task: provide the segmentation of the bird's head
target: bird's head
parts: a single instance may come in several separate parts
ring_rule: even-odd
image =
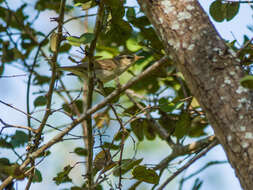
[[[132,64],[138,60],[142,58],[144,58],[144,56],[130,55],[121,55],[114,58],[119,61],[122,65],[127,66],[131,65]]]

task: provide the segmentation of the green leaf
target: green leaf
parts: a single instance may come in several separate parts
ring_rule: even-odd
[[[42,106],[46,105],[47,101],[46,97],[44,96],[41,96],[37,97],[34,101],[34,105],[35,107]]]
[[[140,111],[142,109],[140,108],[135,104],[131,106],[126,109],[125,109],[123,113],[127,114],[127,115],[131,114],[129,115],[134,115]],[[146,107],[146,105],[142,102],[138,102],[141,106]]]
[[[247,75],[240,80],[240,84],[244,87],[249,89],[253,89],[253,76],[249,75]]]
[[[11,138],[10,144],[11,143],[13,147],[20,147],[24,145],[24,144],[28,142],[28,138],[29,139],[27,134],[25,132],[17,130],[13,136]]]
[[[130,133],[128,129],[127,129],[123,131],[119,131],[119,132],[115,134],[114,139],[114,141],[118,141],[122,140],[122,135],[124,135],[124,139],[126,140],[129,136]]]
[[[234,2],[232,3],[226,3],[226,20],[229,21],[233,19],[237,14],[239,12],[240,4],[239,2]]]
[[[129,23],[121,19],[120,21],[119,19],[115,20],[113,19],[112,23],[111,27],[112,26],[110,30],[106,33],[105,38],[107,35],[107,39],[109,36],[109,40],[110,40],[118,44],[124,44],[126,40],[130,37],[132,32],[132,28]]]
[[[150,25],[150,23],[147,17],[145,16],[140,16],[142,17],[134,18],[132,16],[131,23],[132,24],[137,27],[140,28],[142,28],[146,26]]]
[[[191,120],[189,114],[185,112],[182,112],[180,116],[178,122],[176,124],[175,133],[173,135],[177,137],[179,139],[180,139],[186,135],[187,135],[189,130],[190,130]]]
[[[87,156],[88,152],[87,149],[81,148],[82,147],[77,147],[77,149],[76,147],[74,151],[77,155],[82,156]]]
[[[58,173],[57,172],[57,176],[53,178],[53,182],[54,180],[57,185],[58,185],[62,183],[71,182],[72,182],[72,178],[71,180],[68,175],[73,168],[73,167],[70,166],[70,165],[66,165],[68,166],[64,167],[63,171],[62,171]]]
[[[49,10],[47,9],[52,10],[53,10],[57,12],[58,14],[61,0],[38,0],[35,5],[35,9],[39,10],[40,11]],[[66,12],[70,11],[73,7],[69,5],[66,5],[65,8],[65,12]]]
[[[112,93],[115,89],[114,87],[107,87],[103,88],[104,91],[106,96],[107,96]]]
[[[133,7],[129,7],[126,14],[127,20],[130,21],[136,18],[136,16],[135,9]]]
[[[21,51],[20,51],[16,48],[13,49],[14,57],[12,58],[17,59],[19,59],[24,60],[25,56],[23,55]]]
[[[140,50],[140,48],[141,50],[143,46],[139,45],[139,44],[136,39],[132,38],[129,38],[126,42],[126,46],[128,49],[129,50],[133,52],[136,52]]]
[[[11,175],[13,177],[18,180],[23,180],[25,177],[24,173],[20,169],[20,165],[16,164],[18,163],[12,164],[10,163],[8,159],[4,158],[0,158],[0,170],[1,178],[7,175],[7,176]]]
[[[78,114],[74,111],[73,107],[74,105],[72,104],[76,104],[75,105],[78,109],[79,113],[82,113],[83,109],[83,101],[81,100],[77,100],[71,104],[66,104],[65,102],[62,106],[63,110],[70,114],[74,115]]]
[[[72,46],[78,46],[78,47],[82,44],[86,44],[91,42],[94,38],[94,34],[92,33],[85,33],[83,34],[79,37],[73,36],[69,36],[66,38],[68,41]]]
[[[84,44],[91,43],[94,38],[95,37],[93,33],[85,33],[81,35],[80,38],[81,43]]]
[[[169,103],[168,100],[169,99],[167,99],[163,97],[164,98],[159,99],[159,107],[162,111],[167,112],[171,112],[172,111],[174,107],[174,103]]]
[[[204,130],[208,125],[208,124],[205,118],[204,118],[200,116],[197,116],[192,119],[189,132],[189,136],[192,137],[198,137],[206,135],[205,131]]]
[[[104,87],[103,89],[105,93],[106,96],[110,95],[115,89],[116,88],[110,87]],[[120,96],[117,96],[114,98],[113,99],[111,102],[111,103],[115,103],[119,101]]]
[[[81,45],[80,38],[76,36],[69,36],[66,38],[68,42],[70,45],[80,47]]]
[[[119,51],[117,47],[115,47],[103,46],[98,44],[96,47],[96,51],[101,52],[105,52],[110,55],[115,56],[119,55],[120,52]]]
[[[159,182],[159,177],[154,170],[141,165],[136,167],[135,167],[133,171],[132,172],[133,178],[138,180],[153,184],[158,184]]]
[[[185,102],[178,102],[175,104],[171,102],[169,103],[167,99],[163,97],[163,99],[162,97],[159,101],[159,106],[162,111],[167,112],[173,112],[175,110],[180,108],[184,103]]]
[[[80,38],[75,36],[68,36],[66,39],[68,40],[68,44],[69,43],[73,46],[75,46],[80,47],[81,45]]]
[[[179,118],[179,116],[175,114],[161,114],[161,116],[159,120],[158,120],[160,125],[164,127],[163,128],[169,133],[167,134],[173,134],[177,125],[175,124],[178,122]]]
[[[149,94],[153,94],[153,93],[157,92],[157,91],[160,87],[158,82],[158,78],[151,75],[150,75],[146,77],[145,77],[142,79],[137,83],[133,85],[132,85],[131,89],[132,89],[138,92],[143,91],[144,91]]]
[[[146,119],[142,119],[142,126],[144,129],[144,134],[148,140],[154,140],[156,136],[156,132],[153,126],[150,122],[150,121]]]
[[[20,166],[16,163],[14,164],[13,164],[9,166],[5,167],[5,172],[12,176],[16,179],[19,180],[23,180],[25,177],[24,173],[22,173],[24,172],[20,170]]]
[[[42,182],[42,176],[40,171],[36,169],[35,170],[35,174],[34,174],[32,182],[35,182],[33,183],[38,182],[38,183]]]
[[[138,139],[139,141],[143,141],[144,139],[144,129],[142,125],[142,121],[141,120],[143,119],[139,119],[137,120],[133,120],[135,121],[131,122],[131,127],[133,132]]]
[[[116,9],[122,5],[122,2],[117,0],[105,0],[102,2],[106,3],[104,4],[114,9]]]
[[[177,102],[174,106],[173,110],[172,111],[179,109],[180,107],[184,105],[184,102]]]
[[[141,28],[141,34],[145,39],[149,41],[150,44],[151,42],[152,47],[158,51],[162,49],[163,45],[159,38],[157,36],[155,31],[153,27],[147,27],[149,28],[144,27],[146,28]]]
[[[83,190],[83,188],[76,186],[73,187],[72,186],[70,190]],[[67,189],[66,188],[66,190],[67,190]]]
[[[117,145],[107,142],[103,142],[105,143],[101,146],[105,149],[116,150],[118,150],[120,148],[120,147],[121,146]]]
[[[12,149],[13,148],[12,144],[6,141],[6,139],[0,138],[0,147],[3,148]]]
[[[132,159],[123,159],[121,163],[121,174],[123,175],[129,171],[135,167],[133,166],[135,166],[141,163],[143,159],[143,158],[139,159],[136,159],[138,160]],[[120,171],[118,167],[117,169],[114,170],[113,173],[114,176],[118,176],[120,175]]]
[[[1,54],[2,52],[1,58],[1,62],[4,63],[13,61],[14,54],[13,49],[10,49],[10,43],[8,41],[4,41],[1,43],[2,47],[1,52],[2,50]]]
[[[5,158],[0,158],[0,166],[4,165],[11,165],[9,159]],[[0,167],[0,168],[1,168],[2,167]]]
[[[77,3],[73,6],[78,6],[82,7],[82,10],[87,10],[97,5],[97,3],[95,1],[91,0],[88,1],[84,3]]]
[[[70,50],[71,46],[70,44],[66,43],[62,45],[59,50],[60,53],[68,52]]]
[[[33,84],[36,85],[41,85],[46,84],[50,82],[51,78],[47,76],[38,75],[37,74],[33,80]]]
[[[215,21],[220,22],[224,21],[225,17],[225,10],[226,12],[225,5],[220,1],[222,0],[218,0],[214,1],[211,5],[209,9],[210,14]]]
[[[94,167],[98,170],[100,170],[106,167],[106,166],[110,167],[108,169],[112,168],[111,167],[107,165],[110,163],[111,163],[111,155],[110,150],[106,149],[102,149],[99,153],[98,152],[94,159]],[[115,166],[110,165],[113,167]],[[113,165],[115,165],[114,163]]]
[[[115,0],[104,0],[103,2],[105,3],[106,7],[106,8],[111,14],[111,16],[114,21],[116,20],[120,20],[124,17],[125,13],[125,10],[123,6],[123,1]]]

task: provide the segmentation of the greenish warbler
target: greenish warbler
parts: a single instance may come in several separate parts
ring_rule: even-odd
[[[131,55],[121,55],[110,59],[95,60],[94,63],[94,68],[95,74],[98,79],[104,83],[112,80],[116,77],[120,75],[125,71],[134,63],[138,60],[142,58],[143,58],[143,56]],[[82,78],[87,79],[88,77],[88,71],[87,73],[88,67],[88,63],[87,62],[73,66],[71,66],[57,67],[57,71],[58,70],[68,71]]]

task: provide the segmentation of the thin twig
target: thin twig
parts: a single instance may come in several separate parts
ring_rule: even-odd
[[[226,164],[229,162],[227,161],[211,161],[209,162],[204,166],[195,172],[188,176],[183,178],[184,179],[181,179],[179,183],[180,183],[179,186],[179,190],[182,190],[183,184],[183,183],[196,175],[197,175],[204,170],[209,167],[214,165],[221,164]]]
[[[136,83],[154,71],[167,62],[168,59],[166,55],[164,57],[155,63],[140,74],[138,76],[134,77],[119,89],[117,89],[114,91],[109,95],[100,103],[94,106],[85,113],[75,120],[66,128],[41,147],[31,154],[29,156],[21,165],[19,169],[22,171],[31,161],[31,160],[36,158],[37,157],[43,152],[58,142],[75,127],[86,119],[88,115],[92,114],[101,109],[104,107],[116,97]],[[10,183],[11,183],[14,178],[13,176],[8,176],[10,177],[6,178],[0,186],[0,190],[2,190]]]
[[[112,104],[111,107],[114,114],[116,117],[116,118],[120,125],[120,129],[122,140],[121,138],[120,149],[120,156],[118,164],[119,162],[119,183],[118,188],[121,190],[122,186],[122,167],[121,163],[122,165],[123,154],[125,139],[125,133],[123,133],[127,130],[124,128],[124,124],[123,124],[121,119],[118,115],[116,110],[113,106]]]
[[[218,144],[218,140],[215,140],[215,141],[210,144],[209,144],[207,148],[197,155],[195,156],[190,160],[183,166],[179,169],[171,176],[156,190],[163,190],[167,184],[171,181],[183,171],[191,165],[197,160],[203,156],[210,150],[215,146]]]
[[[19,112],[27,116],[31,117],[31,118],[39,123],[41,123],[41,121],[34,117],[30,114],[28,114],[21,110],[17,108],[10,104],[6,103],[5,102],[0,100],[0,104],[1,103]],[[62,130],[55,127],[49,124],[45,124],[46,126],[58,131],[62,132]],[[68,135],[75,137],[80,137],[80,136],[72,134],[69,133]]]
[[[0,123],[1,123],[5,126],[1,129],[0,133],[0,135],[4,128],[12,127],[10,128],[18,128],[27,130],[32,132],[36,134],[37,132],[37,130],[30,127],[25,126],[13,125],[5,123],[2,119],[0,119]]]
[[[20,74],[16,75],[7,75],[9,76],[5,75],[0,76],[0,78],[8,78],[21,77],[26,76],[26,74]]]
[[[185,156],[183,155],[191,154],[199,152],[204,149],[212,143],[218,140],[216,138],[215,136],[210,136],[206,138],[205,138],[187,145],[183,146],[174,147],[174,148],[171,154],[164,159],[157,165],[152,169],[156,170],[160,170],[160,176],[162,175],[162,171],[166,168],[167,168],[169,163],[176,158],[180,156]],[[143,182],[139,181],[137,181],[136,183],[132,185],[130,189],[134,189]]]
[[[50,62],[50,64],[52,69],[52,73],[51,80],[49,86],[49,90],[47,94],[47,98],[46,111],[43,118],[41,123],[37,130],[38,134],[37,132],[34,143],[36,145],[29,151],[35,151],[38,147],[40,143],[43,130],[46,125],[46,123],[51,113],[51,105],[54,88],[55,83],[56,79],[56,64],[60,47],[60,44],[62,40],[62,32],[64,17],[64,13],[66,0],[61,0],[59,17],[58,20],[58,31],[56,39],[56,49]],[[35,60],[32,66],[32,71],[30,72],[29,81],[27,92],[28,101],[27,108],[28,114],[29,112],[29,100],[30,84],[32,73],[33,70],[35,65]],[[28,180],[28,182],[26,186],[26,190],[29,190],[33,177],[35,171],[33,169]],[[33,168],[35,163],[33,159],[32,158],[31,163],[32,168]],[[28,122],[30,125],[30,118],[28,118]],[[40,42],[38,50],[39,48],[40,49],[41,44]],[[36,56],[38,56],[38,51],[37,52]],[[36,38],[35,41],[37,41]]]
[[[244,44],[243,47],[241,47],[236,53],[237,58],[241,52],[252,43],[253,39],[252,37],[251,39]]]
[[[104,5],[103,1],[100,1],[98,9],[98,14],[96,18],[96,21],[94,31],[94,38],[91,43],[87,57],[88,57],[88,78],[86,104],[85,112],[91,108],[92,104],[92,99],[94,87],[94,78],[95,74],[93,68],[93,59],[97,41],[99,35],[101,30],[104,13]],[[93,145],[94,143],[92,123],[92,116],[90,113],[86,118],[83,126],[87,129],[87,133],[88,139],[87,138],[88,145],[87,150],[88,148],[88,156],[87,169],[88,189],[91,190],[93,189],[94,180],[93,171]]]

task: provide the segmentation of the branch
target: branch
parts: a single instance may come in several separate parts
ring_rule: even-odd
[[[56,39],[56,49],[54,53],[51,61],[50,61],[52,69],[52,73],[51,80],[49,86],[49,90],[46,96],[47,96],[47,100],[46,111],[43,118],[41,123],[38,129],[37,128],[38,133],[36,135],[34,144],[35,144],[34,148],[30,151],[35,151],[38,147],[40,143],[42,132],[50,115],[51,115],[51,105],[54,87],[56,79],[56,64],[60,47],[60,44],[62,40],[62,32],[64,17],[64,13],[66,0],[61,0],[60,9],[60,14],[58,20],[58,31]],[[31,164],[33,169],[28,180],[28,182],[25,189],[28,190],[30,189],[30,186],[33,178],[34,172],[34,160],[31,160]],[[31,71],[29,78],[27,92],[27,102],[29,102],[29,99],[30,85],[32,73]],[[35,60],[32,66],[32,70],[33,70],[35,65]],[[29,103],[27,105],[27,110],[29,114]],[[28,116],[28,123],[30,126],[30,119]],[[40,42],[38,50],[40,49],[41,44]],[[37,50],[36,58],[36,60],[38,55],[38,51]]]
[[[211,143],[212,143],[217,140],[215,136],[210,136],[206,138],[205,138],[187,145],[173,149],[173,152],[166,158],[159,163],[154,169],[157,170],[157,169],[162,170],[167,167],[168,163],[174,159],[179,156],[182,156],[187,154],[191,154],[199,151],[204,148],[205,148]]]
[[[116,97],[136,83],[154,71],[167,62],[168,62],[168,60],[167,56],[165,56],[144,71],[142,73],[128,81],[128,83],[122,86],[122,87],[115,90],[109,95],[100,103],[94,106],[85,113],[75,120],[70,125],[57,135],[54,137],[48,142],[31,154],[29,156],[21,165],[19,169],[22,171],[29,163],[47,149],[58,142],[67,134],[74,128],[79,124],[85,120],[87,116],[94,113],[104,107]],[[0,190],[2,190],[10,183],[11,183],[14,178],[13,176],[9,176],[0,186]]]
[[[34,117],[30,114],[28,114],[22,110],[19,109],[10,104],[6,103],[1,100],[0,99],[0,103],[1,103],[21,113],[31,118],[39,123],[40,123],[42,122],[38,119]],[[61,132],[62,130],[52,126],[53,125],[47,124],[45,124],[46,126],[51,128],[53,129]],[[68,135],[75,137],[82,137],[80,136],[68,133]],[[35,128],[36,132],[37,134],[37,131]]]
[[[121,118],[118,115],[116,109],[112,106],[114,105],[110,105],[113,112],[117,120],[120,125],[120,131],[122,135],[121,139],[120,148],[120,155],[118,163],[119,167],[119,180],[118,189],[121,190],[122,186],[122,165],[123,153],[125,142],[125,134],[126,130],[123,123],[122,122]]]
[[[178,175],[187,168],[191,165],[197,160],[203,156],[210,150],[215,146],[218,144],[217,138],[216,140],[215,140],[210,144],[208,146],[206,149],[207,150],[202,151],[202,152],[195,156],[183,166],[179,169],[171,176],[156,190],[163,190],[167,184],[171,181]]]
[[[0,78],[8,78],[21,77],[26,76],[26,74],[19,74],[17,75],[1,75]]]
[[[211,161],[209,162],[204,166],[195,172],[188,176],[183,178],[183,179],[180,180],[179,189],[180,190],[182,190],[183,183],[187,180],[188,180],[196,175],[197,175],[201,172],[206,169],[210,166],[220,164],[226,164],[229,162],[227,161]]]
[[[156,170],[160,170],[161,171],[160,174],[161,176],[162,171],[166,168],[171,161],[180,156],[191,154],[201,151],[209,146],[214,143],[215,143],[216,146],[218,143],[218,141],[216,137],[214,136],[210,136],[208,137],[184,146],[175,146],[172,152],[168,157],[163,160],[157,165],[152,169]],[[137,181],[136,183],[132,185],[130,189],[133,190],[137,188],[137,186],[141,184],[143,182],[141,181]]]
[[[5,123],[1,118],[0,120],[0,124],[1,122],[4,126],[0,131],[0,135],[2,133],[3,129],[8,127],[17,128],[24,129],[32,132],[36,134],[37,132],[37,130],[30,127],[25,126],[13,125]]]
[[[98,9],[98,14],[96,18],[96,21],[94,31],[94,36],[95,36],[92,42],[91,42],[88,54],[88,81],[87,90],[86,105],[85,112],[87,112],[87,110],[91,108],[92,104],[92,99],[94,87],[94,79],[95,73],[93,63],[94,52],[95,52],[97,40],[100,32],[103,20],[104,12],[104,6],[103,1],[100,1]],[[92,118],[91,114],[87,115],[87,116],[83,125],[83,129],[85,132],[87,128],[87,138],[88,136],[87,142],[88,148],[87,146],[88,152],[87,172],[88,184],[88,189],[91,190],[93,189],[94,180],[93,171],[93,133],[92,122]]]
[[[65,4],[66,0],[62,0],[61,2],[60,9],[60,14],[58,20],[58,31],[56,39],[56,51],[55,51],[51,60],[52,74],[50,83],[49,88],[48,94],[46,95],[48,99],[47,98],[46,112],[42,120],[42,122],[38,129],[40,136],[44,128],[46,122],[51,112],[51,104],[53,91],[56,78],[56,64],[58,56],[60,45],[62,38],[62,31],[64,16],[64,12]]]

